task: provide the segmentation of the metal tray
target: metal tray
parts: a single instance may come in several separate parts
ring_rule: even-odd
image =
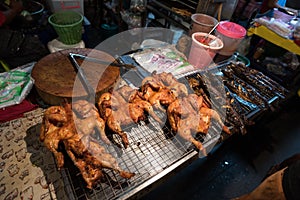
[[[159,124],[150,118],[149,123],[141,122],[142,123],[124,129],[128,136],[130,145],[125,149],[113,145],[105,146],[108,152],[115,156],[121,168],[128,171],[136,173],[134,177],[129,180],[123,179],[117,174],[110,170],[104,170],[105,178],[92,189],[88,189],[78,170],[70,160],[66,160],[66,168],[62,170],[67,193],[69,199],[132,199],[143,195],[162,180],[174,172],[175,169],[183,167],[203,155],[189,142],[182,139],[178,136],[173,134],[168,126],[160,127]],[[213,123],[207,135],[199,135],[199,139],[203,144],[206,149],[212,149],[217,142],[219,142],[221,131],[221,127],[213,121]],[[253,117],[262,110],[244,110],[248,117]],[[218,70],[228,64],[231,59],[216,66],[209,70]],[[192,76],[197,73],[202,73],[199,71],[194,71],[176,78],[182,79],[188,76]],[[277,100],[278,97],[276,95],[268,97],[270,104]],[[165,119],[167,116],[160,116]],[[142,75],[139,72],[138,76]]]
[[[150,125],[144,123],[124,129],[128,136],[130,144],[125,150],[111,145],[106,147],[109,152],[116,157],[121,168],[137,174],[129,180],[125,180],[115,173],[110,170],[104,170],[105,177],[96,187],[91,190],[84,187],[86,185],[79,172],[72,162],[67,160],[66,163],[67,168],[63,169],[63,175],[69,199],[127,199],[142,195],[159,180],[171,173],[175,169],[191,162],[201,156],[191,143],[186,141],[175,135],[173,135],[168,127],[159,127],[158,123],[150,120]],[[205,137],[201,136],[198,138],[202,141],[205,148],[210,149],[219,140],[219,130],[213,128]]]
[[[146,192],[160,180],[173,172],[177,168],[182,167],[186,164],[202,156],[202,153],[197,151],[191,143],[172,133],[171,129],[166,125],[162,127],[150,117],[147,123],[143,122],[123,129],[128,136],[129,141],[129,145],[126,149],[122,148],[117,145],[108,145],[98,142],[105,147],[107,151],[115,157],[121,168],[127,171],[133,172],[137,175],[128,180],[121,177],[111,170],[103,169],[104,177],[93,189],[86,188],[86,184],[79,171],[66,154],[65,159],[65,166],[68,166],[62,170],[63,177],[65,184],[65,189],[69,199],[127,199],[139,196]],[[201,141],[206,149],[211,149],[215,143],[219,140],[221,129],[214,121],[212,126],[207,135],[200,135],[197,139]],[[134,70],[130,70],[130,75],[126,69],[121,75],[127,84],[132,84],[132,79],[139,78],[139,81],[135,81],[134,86],[138,87],[142,79],[151,74],[138,67]],[[136,64],[126,57],[121,58],[122,64]],[[160,118],[166,120],[166,113],[158,112]],[[119,137],[113,137],[117,143],[122,143]],[[73,58],[76,68],[80,68]]]

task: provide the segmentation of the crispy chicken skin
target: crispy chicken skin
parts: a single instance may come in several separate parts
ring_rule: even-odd
[[[43,120],[41,125],[40,136],[40,141],[43,142],[47,149],[49,149],[54,155],[57,162],[59,169],[64,163],[64,157],[62,153],[58,151],[59,142],[65,138],[66,136],[60,133],[61,128],[65,126],[68,122],[68,118],[67,114],[65,110],[62,106],[53,106],[45,110]],[[68,133],[67,138],[69,135]]]
[[[64,165],[64,156],[59,150],[59,144],[63,144],[68,156],[70,157],[74,164],[80,171],[83,178],[87,184],[87,188],[91,189],[104,177],[103,172],[104,168],[112,170],[122,177],[127,179],[132,178],[135,174],[131,172],[121,169],[116,158],[107,151],[105,146],[112,144],[104,131],[109,130],[113,133],[119,135],[125,148],[129,146],[129,138],[123,128],[146,120],[149,115],[162,126],[165,123],[155,114],[155,109],[166,112],[168,121],[173,132],[178,134],[182,138],[192,144],[206,155],[206,150],[201,142],[194,137],[197,134],[208,134],[212,119],[222,126],[224,132],[230,133],[229,129],[224,125],[218,112],[210,108],[206,103],[205,97],[200,94],[189,94],[186,85],[180,82],[170,73],[159,73],[153,72],[152,76],[146,77],[142,82],[142,87],[138,90],[127,86],[123,86],[110,92],[106,92],[101,95],[97,103],[97,107],[93,104],[84,100],[80,100],[70,103],[66,103],[61,106],[52,106],[45,111],[43,121],[41,126],[40,141],[44,142],[45,146],[53,153],[56,159],[58,168],[61,169]]]
[[[205,154],[206,154],[205,150],[201,142],[195,139],[191,134],[199,134],[197,133],[207,134],[211,122],[211,118],[215,119],[219,123],[220,123],[223,128],[224,132],[230,133],[229,129],[223,123],[218,113],[214,110],[203,106],[203,97],[195,94],[190,94],[188,96],[176,99],[175,101],[170,104],[167,110],[167,114],[170,125],[173,131],[178,133],[181,137],[191,142],[200,150]]]
[[[153,117],[153,119],[157,121],[161,124],[164,124],[159,117],[154,112],[151,104],[145,100],[141,98],[138,94],[138,90],[132,88],[128,86],[123,86],[109,93],[105,93],[101,95],[97,104],[102,118],[106,120],[106,124],[109,129],[114,133],[118,134],[121,138],[124,146],[126,149],[129,144],[128,138],[126,133],[122,129],[122,128],[146,119],[146,113]]]
[[[71,105],[73,109],[76,114],[74,117],[76,127],[80,133],[86,135],[91,134],[95,134],[96,129],[99,133],[101,138],[106,144],[110,144],[110,142],[105,133],[105,121],[101,118],[97,109],[95,105],[87,101],[83,100],[78,100]]]
[[[52,106],[45,111],[41,128],[40,140],[43,141],[47,135],[47,134],[49,131],[50,128],[51,130],[52,128],[51,133],[55,127],[59,128],[60,127],[66,122],[67,122],[67,118],[66,113],[63,107],[59,106]]]
[[[165,109],[164,108],[169,106],[175,99],[181,96],[185,96],[188,95],[188,91],[186,86],[182,83],[181,83],[170,73],[163,72],[158,74],[159,73],[153,72],[151,76],[145,78],[142,82],[141,91],[140,95],[144,99],[151,103],[152,106],[156,109],[163,111],[165,111]]]
[[[125,178],[130,178],[135,175],[133,173],[122,170],[119,166],[116,159],[94,138],[95,130],[99,130],[101,138],[105,143],[110,144],[110,142],[105,135],[104,128],[105,124],[103,119],[101,119],[94,105],[84,100],[78,100],[72,104],[66,103],[62,106],[52,106],[45,111],[41,128],[40,139],[45,145],[55,156],[57,163],[58,169],[61,169],[64,165],[64,158],[63,153],[58,151],[59,143],[62,143],[67,153],[75,165],[80,171],[83,178],[87,182],[87,187],[91,189],[103,176],[102,168],[107,168],[113,170]]]

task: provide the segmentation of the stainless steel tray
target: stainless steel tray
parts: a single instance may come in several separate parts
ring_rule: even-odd
[[[160,128],[159,124],[150,118],[150,123],[146,124],[143,122],[137,125],[124,129],[128,136],[130,145],[126,150],[113,145],[106,146],[107,151],[116,157],[121,168],[137,174],[129,180],[124,179],[110,170],[104,170],[105,176],[102,181],[91,190],[85,187],[85,183],[77,169],[71,161],[66,161],[66,168],[62,171],[69,199],[129,199],[136,198],[148,192],[154,186],[169,175],[173,173],[175,169],[184,167],[185,165],[202,156],[191,143],[184,140],[178,136],[173,134],[171,130],[166,126]],[[198,139],[202,142],[204,147],[209,150],[213,148],[215,144],[219,141],[221,132],[221,127],[212,121],[213,123],[207,135],[199,135]],[[245,110],[245,114],[250,118],[261,112],[258,108],[257,110]],[[214,71],[227,65],[230,60],[213,67]],[[276,95],[268,97],[270,105],[278,99]],[[195,71],[176,78],[183,78],[186,76],[191,76],[196,73],[201,73],[201,71]],[[167,116],[160,116],[165,119]]]
[[[184,140],[175,135],[172,135],[168,127],[159,127],[158,123],[150,120],[150,125],[142,124],[132,127],[128,127],[125,131],[128,135],[130,146],[126,149],[121,149],[118,147],[110,145],[106,147],[109,152],[116,157],[121,168],[136,173],[134,177],[129,180],[125,180],[110,170],[105,170],[105,178],[92,190],[86,188],[83,180],[79,172],[71,161],[66,161],[66,167],[63,171],[63,175],[69,199],[129,199],[141,195],[149,190],[149,188],[159,180],[171,173],[175,169],[193,161],[201,156],[194,148],[192,144]],[[209,150],[218,140],[220,135],[218,129],[213,129],[204,137],[198,138],[203,141],[203,145]]]

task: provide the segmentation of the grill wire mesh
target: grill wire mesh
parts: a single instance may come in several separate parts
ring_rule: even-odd
[[[106,149],[116,158],[121,168],[127,171],[134,172],[135,176],[128,180],[121,177],[116,173],[111,170],[104,169],[104,178],[92,189],[87,189],[84,181],[79,171],[70,160],[66,157],[66,163],[63,172],[69,196],[68,199],[77,199],[81,200],[86,199],[117,199],[123,197],[121,196],[137,187],[152,177],[161,173],[167,168],[187,155],[196,150],[191,143],[184,140],[175,134],[173,134],[168,126],[160,127],[160,125],[151,118],[149,118],[150,123],[141,122],[140,124],[123,129],[127,133],[130,145],[126,149],[117,147],[116,145],[106,145]],[[207,135],[198,135],[197,139],[203,142],[203,146],[207,147],[219,139],[220,127],[212,125],[211,129]],[[121,143],[121,139],[114,136],[114,140]]]
[[[100,140],[101,145],[105,146],[107,151],[115,157],[121,168],[127,171],[135,173],[135,176],[128,180],[121,177],[118,174],[111,170],[103,169],[104,175],[103,179],[92,189],[87,189],[86,184],[79,171],[70,160],[66,157],[66,168],[62,170],[69,199],[76,199],[80,200],[89,199],[117,199],[122,198],[122,196],[140,186],[148,180],[161,173],[167,168],[171,166],[193,152],[195,152],[195,147],[189,142],[172,133],[168,125],[162,127],[149,116],[149,123],[141,122],[139,124],[129,127],[123,129],[128,136],[129,141],[129,145],[126,149],[117,147],[116,145],[108,145],[102,144]],[[216,121],[212,120],[211,125],[209,129],[208,134],[204,135],[199,134],[194,137],[203,143],[204,148],[209,148],[218,141],[222,128]],[[261,95],[267,98],[270,103],[274,101],[277,97],[262,92]],[[243,107],[245,115],[250,115],[254,112],[258,112],[258,110],[252,110],[247,107]],[[121,145],[121,139],[114,136],[114,140]],[[198,78],[197,73],[189,74],[189,77]],[[166,120],[165,114],[157,113],[162,118]],[[226,63],[221,67],[226,67],[227,63]],[[226,117],[223,112],[222,118]]]
[[[264,91],[258,90],[257,90],[261,96],[263,96],[269,104],[270,106],[275,101],[279,99],[279,97],[274,93],[268,93]],[[248,106],[246,106],[242,104],[240,104],[243,110],[243,113],[240,114],[242,114],[249,117],[255,113],[261,111],[261,108],[257,107],[258,108],[252,108],[252,109]],[[190,78],[199,79],[199,75],[198,77],[197,74],[202,74],[198,72],[194,72],[196,73],[190,74],[186,77]],[[213,101],[214,107],[218,108],[222,106],[218,101]],[[225,63],[227,64],[221,67],[219,69],[226,68],[227,65],[229,65],[229,63]],[[234,93],[234,96],[235,94],[237,98],[238,96],[238,95]],[[219,74],[223,74],[219,71],[218,72]],[[222,114],[222,111],[221,113],[218,114]],[[250,88],[250,85],[249,86]]]

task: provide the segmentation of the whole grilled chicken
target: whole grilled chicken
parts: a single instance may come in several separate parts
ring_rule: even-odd
[[[199,130],[198,132],[199,127],[204,128],[203,124],[200,121],[200,116],[199,109],[202,105],[202,97],[198,97],[198,96],[194,94],[190,94],[188,97],[176,99],[173,103],[170,104],[167,110],[167,114],[169,122],[170,125],[173,131],[177,133],[184,139],[191,142],[192,143],[201,151],[202,151],[206,154],[204,149],[202,143],[194,138],[192,134],[195,134],[199,132]],[[196,108],[194,107],[198,108],[198,113]],[[200,126],[200,122],[201,124],[203,126]]]
[[[105,133],[105,121],[101,118],[97,109],[94,104],[84,100],[78,100],[72,104],[73,111],[75,112],[74,118],[76,127],[78,129],[77,131],[81,134],[88,135],[90,134],[95,135],[95,134],[96,129],[99,133],[101,138],[106,144],[110,144],[110,142]]]
[[[126,149],[129,143],[127,135],[122,128],[146,119],[146,112],[151,116],[157,121],[162,124],[161,120],[154,112],[151,104],[143,99],[140,98],[137,90],[132,88],[128,86],[123,86],[115,90],[111,93],[103,93],[100,97],[98,103],[99,111],[103,119],[105,119],[107,127],[113,132],[117,134],[121,137],[123,144]]]
[[[203,106],[203,97],[195,94],[189,94],[188,96],[181,98],[176,99],[176,100],[168,106],[167,112],[169,123],[173,131],[178,133],[181,137],[191,142],[200,150],[206,155],[205,149],[203,147],[202,143],[194,138],[192,134],[197,134],[201,133],[203,134],[207,134],[211,122],[211,118],[215,119],[222,125],[224,132],[230,132],[228,128],[224,125],[220,118],[220,117],[216,111],[209,108]]]
[[[172,73],[169,73],[164,72],[157,74],[158,73],[153,73],[152,76],[157,80],[163,83],[165,87],[169,89],[173,92],[176,97],[185,96],[189,95],[188,94],[188,90],[185,84],[184,84],[180,82],[174,77]]]
[[[164,108],[169,106],[176,98],[183,96],[187,96],[188,94],[187,87],[182,83],[181,83],[170,73],[163,72],[158,74],[154,71],[151,76],[145,78],[142,82],[142,84],[140,96],[147,101],[150,102],[153,107],[164,112],[165,110]]]
[[[67,152],[71,159],[78,168],[87,184],[87,188],[92,188],[103,175],[101,169],[106,168],[116,171],[121,177],[129,179],[136,174],[128,172],[121,169],[118,164],[116,159],[110,154],[106,151],[104,147],[100,145],[97,141],[89,135],[83,135],[76,134],[68,140],[64,140],[64,144]]]
[[[64,154],[58,151],[58,146],[60,142],[62,142],[67,153],[75,165],[80,171],[82,176],[86,182],[88,188],[92,188],[103,176],[102,168],[106,168],[111,169],[117,172],[121,177],[130,178],[135,175],[133,173],[122,170],[119,166],[116,159],[110,154],[100,144],[93,136],[95,128],[100,131],[104,131],[104,121],[100,118],[94,105],[84,100],[79,100],[72,104],[66,103],[62,106],[52,106],[45,111],[43,121],[41,128],[40,140],[44,142],[45,146],[53,153],[57,161],[58,170],[64,166]],[[104,143],[105,141],[106,136],[101,135],[101,138],[104,137]]]

